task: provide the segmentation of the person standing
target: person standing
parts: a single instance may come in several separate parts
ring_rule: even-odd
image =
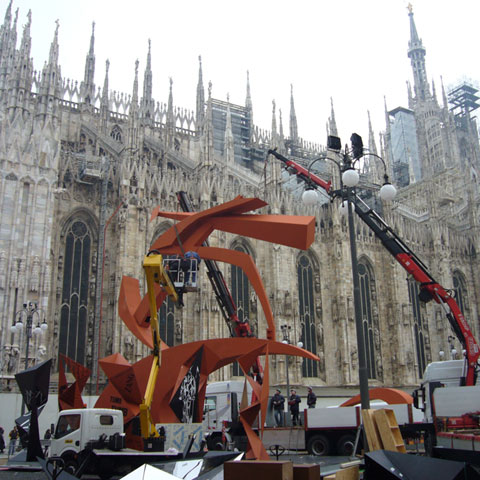
[[[10,456],[14,454],[15,454],[16,447],[16,443],[18,438],[18,433],[17,428],[15,425],[14,428],[10,431],[9,436],[9,448],[8,455]]]
[[[4,435],[4,431],[3,427],[0,427],[0,453],[2,454],[4,453],[5,445]]]
[[[315,408],[317,398],[311,387],[308,387],[307,402],[308,408]]]
[[[191,251],[187,251],[184,256],[181,263],[181,267],[184,272],[184,282],[186,286],[190,286],[191,284],[196,285],[197,272],[201,259],[197,252]],[[190,272],[191,274],[191,283],[190,280]]]
[[[281,393],[280,389],[276,389],[276,392],[272,398],[272,403],[274,411],[275,427],[279,427],[283,426],[283,416],[285,399]]]
[[[288,403],[289,405],[292,418],[292,425],[295,426],[299,423],[299,405],[301,401],[300,397],[296,394],[296,390],[292,389],[291,388],[291,392]]]

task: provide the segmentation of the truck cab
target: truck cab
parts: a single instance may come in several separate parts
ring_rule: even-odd
[[[70,409],[59,412],[57,423],[50,444],[49,456],[56,457],[62,457],[66,465],[71,471],[75,471],[78,466],[77,461],[78,455],[89,445],[94,447],[96,442],[102,442],[109,441],[109,446],[111,449],[112,445],[112,439],[124,439],[123,424],[123,414],[120,410],[108,409],[93,408],[89,409]],[[122,443],[118,443],[112,447],[120,448]]]
[[[209,449],[214,450],[224,449],[224,437],[227,442],[232,440],[229,431],[230,427],[235,428],[239,418],[240,405],[244,388],[244,381],[224,381],[222,382],[215,382],[207,385],[204,407],[203,422],[205,429],[208,433],[207,442]],[[252,388],[248,383],[247,392],[250,399]]]
[[[432,408],[435,390],[439,388],[450,387],[461,387],[461,380],[464,376],[464,360],[448,360],[446,361],[433,362],[427,365],[423,377],[420,387],[413,392],[414,406],[420,409],[424,412],[424,420],[429,423],[433,422],[434,414]]]

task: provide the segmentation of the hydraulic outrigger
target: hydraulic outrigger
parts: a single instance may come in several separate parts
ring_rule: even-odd
[[[426,303],[433,299],[442,307],[455,334],[465,350],[465,370],[462,384],[468,386],[475,385],[479,366],[480,348],[451,291],[447,290],[434,279],[423,263],[415,254],[399,237],[387,223],[354,192],[350,197],[355,212],[381,242],[388,251],[415,280],[419,285],[419,299]],[[297,163],[287,158],[275,150],[268,150],[268,155],[272,155],[284,163],[286,171],[303,181],[311,188],[315,189],[322,188],[332,200],[337,196],[342,196],[339,192],[332,189],[331,182],[327,182]]]

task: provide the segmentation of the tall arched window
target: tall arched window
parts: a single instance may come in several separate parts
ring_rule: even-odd
[[[299,312],[301,328],[301,337],[300,341],[304,344],[304,348],[312,353],[317,354],[317,350],[314,296],[314,274],[311,260],[307,254],[301,254],[298,259],[297,268],[299,295]],[[304,377],[318,377],[318,362],[308,359],[303,359],[302,368],[302,373]]]
[[[175,313],[174,302],[168,296],[167,298],[160,307],[158,314],[159,322],[160,338],[170,347],[174,346],[175,342]]]
[[[90,256],[92,237],[86,223],[80,220],[73,220],[66,230],[65,237],[64,264],[60,317],[59,342],[59,352],[84,365],[85,356],[87,327],[87,319],[90,261]]]
[[[232,264],[230,269],[231,277],[231,290],[232,298],[237,308],[237,313],[239,321],[242,322],[246,321],[250,322],[250,310],[249,306],[250,294],[250,286],[248,278],[242,269]],[[236,361],[232,366],[232,376],[240,376],[244,374]],[[249,254],[245,246],[240,244],[233,247],[234,250]]]
[[[427,364],[426,358],[425,339],[427,331],[427,325],[422,315],[421,304],[419,298],[419,287],[417,283],[414,279],[408,279],[409,298],[412,305],[414,322],[414,332],[413,330],[416,352],[419,378],[422,378]]]
[[[365,258],[358,261],[358,271],[360,286],[360,291],[361,309],[365,351],[367,364],[368,378],[373,379],[380,379],[380,372],[382,368],[381,362],[380,339],[380,335],[378,322],[378,318],[374,317],[373,309],[375,293],[375,280],[373,270]]]

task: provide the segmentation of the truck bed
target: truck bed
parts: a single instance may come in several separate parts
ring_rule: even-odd
[[[315,429],[350,428],[355,429],[361,424],[361,410],[359,405],[352,407],[340,407],[305,409],[305,426],[306,430]],[[423,421],[423,413],[411,405],[405,404],[392,405],[376,404],[372,404],[371,409],[381,409],[386,408],[394,411],[398,425],[408,424]]]

